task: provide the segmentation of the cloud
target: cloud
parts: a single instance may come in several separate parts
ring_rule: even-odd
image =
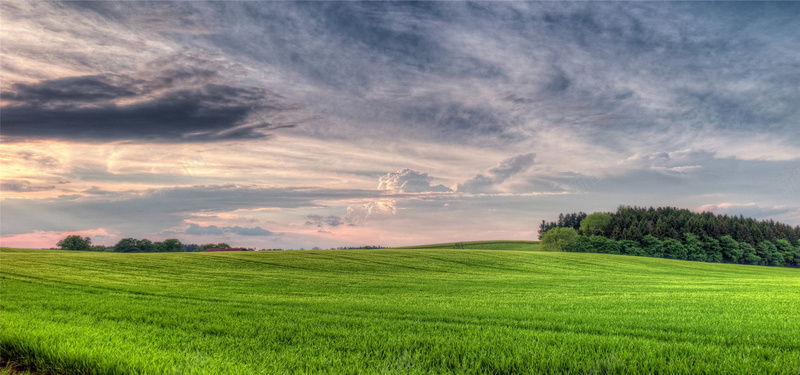
[[[228,185],[194,186],[119,192],[115,194],[95,195],[71,195],[45,199],[4,199],[2,203],[3,215],[16,220],[0,220],[0,234],[14,234],[30,232],[34,230],[51,231],[69,231],[102,226],[117,232],[127,232],[132,236],[158,232],[181,225],[190,215],[228,212],[245,209],[280,208],[285,209],[319,207],[321,201],[351,200],[374,196],[375,192],[370,190],[323,189],[311,188],[268,188],[256,186]]]
[[[0,181],[0,191],[25,192],[34,192],[52,190],[56,187],[52,185],[33,185],[30,181],[26,180],[8,179],[4,179]]]
[[[457,189],[458,192],[476,193],[482,193],[491,192],[495,186],[504,182],[513,176],[526,170],[534,164],[536,153],[529,153],[520,155],[504,160],[497,165],[491,168],[484,174],[479,174],[462,184],[458,184]]]
[[[670,174],[685,174],[703,169],[703,165],[697,164],[686,165],[686,163],[702,163],[711,161],[714,158],[712,154],[705,152],[692,152],[682,151],[678,152],[637,153],[618,163],[621,166],[636,169],[652,170]]]
[[[698,210],[702,212],[712,212],[718,214],[726,214],[732,216],[742,215],[745,217],[749,217],[759,219],[769,219],[779,215],[783,215],[788,213],[797,212],[798,208],[791,208],[787,206],[761,206],[754,203],[720,203],[718,204],[708,204],[700,206]]]
[[[392,191],[408,193],[443,192],[451,192],[451,189],[440,184],[433,186],[429,183],[434,179],[426,173],[419,172],[408,169],[404,169],[395,172],[391,172],[384,176],[380,177],[379,182],[378,189]]]
[[[196,224],[190,224],[189,228],[186,229],[184,233],[191,235],[222,235],[224,230],[214,225],[203,227]]]
[[[268,131],[293,127],[306,120],[291,116],[302,107],[289,103],[279,95],[260,87],[235,85],[222,78],[216,70],[223,68],[216,63],[188,57],[188,64],[181,64],[181,57],[176,57],[177,62],[150,63],[144,70],[122,74],[100,74],[12,84],[9,90],[3,92],[3,136],[46,139],[50,138],[111,141],[118,140],[138,140],[178,142],[265,138],[270,136]]]
[[[190,222],[190,226],[183,232],[188,235],[222,235],[226,233],[231,233],[246,236],[271,236],[275,233],[260,227],[255,227],[249,228],[237,226],[229,227],[219,227],[214,225],[202,226]]]
[[[305,224],[307,226],[315,226],[321,228],[327,226],[332,227],[336,227],[344,224],[343,220],[341,217],[333,215],[328,216],[312,215],[308,215],[307,220]]]
[[[354,226],[363,223],[366,219],[374,216],[383,217],[394,215],[397,213],[396,200],[383,200],[348,206],[346,215],[343,217],[343,221],[350,225]]]

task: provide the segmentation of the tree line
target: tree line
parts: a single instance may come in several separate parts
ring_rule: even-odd
[[[212,243],[200,245],[196,244],[184,244],[177,239],[168,239],[161,242],[153,242],[147,239],[123,238],[118,243],[113,246],[92,245],[90,237],[82,237],[78,235],[69,235],[55,244],[59,249],[66,250],[92,251],[107,252],[134,253],[171,252],[200,252],[212,248],[219,248],[228,249],[232,247],[226,243],[220,243],[216,244]]]
[[[608,253],[711,262],[720,262],[776,266],[800,267],[800,227],[794,227],[773,221],[758,221],[740,216],[717,215],[707,212],[695,213],[685,209],[620,206],[616,213],[594,213],[588,216],[584,213],[562,214],[557,222],[544,222],[539,226],[543,249],[559,251]],[[582,218],[576,226],[575,218]]]
[[[594,234],[599,235],[615,240],[627,240],[641,242],[645,236],[650,235],[660,240],[670,238],[680,241],[684,239],[684,233],[690,233],[700,237],[707,236],[718,239],[726,235],[731,236],[734,240],[756,246],[763,241],[776,242],[779,238],[795,244],[800,238],[800,226],[792,226],[770,220],[757,220],[740,216],[717,215],[710,212],[695,213],[689,210],[670,207],[647,208],[643,207],[622,205],[613,213],[609,213],[610,217],[607,224]],[[559,220],[551,222],[542,221],[540,225],[540,236],[548,230],[557,227],[571,227],[579,231],[582,220],[588,217],[586,213],[559,214]]]

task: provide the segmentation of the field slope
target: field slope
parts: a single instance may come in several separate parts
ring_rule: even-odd
[[[395,374],[630,373],[769,373],[800,374],[800,269],[716,264],[597,254],[438,248],[335,251],[131,254],[20,250],[0,250],[0,357],[35,367],[39,373],[124,374],[389,373]]]

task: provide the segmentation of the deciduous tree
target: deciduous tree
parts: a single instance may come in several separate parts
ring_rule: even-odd
[[[82,237],[78,235],[70,235],[65,238],[59,241],[56,246],[64,250],[78,250],[89,251],[91,248],[91,239],[88,237]]]
[[[542,250],[547,251],[564,251],[576,243],[579,237],[578,232],[573,228],[556,227],[558,228],[553,228],[544,233],[541,243],[542,245]]]

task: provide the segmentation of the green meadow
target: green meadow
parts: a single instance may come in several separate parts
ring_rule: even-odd
[[[564,373],[587,374],[800,374],[800,269],[706,263],[602,254],[539,252],[531,242],[499,243],[464,243],[464,249],[453,249],[454,244],[402,249],[203,253],[124,254],[45,250],[0,249],[0,357],[39,374],[556,374]]]

